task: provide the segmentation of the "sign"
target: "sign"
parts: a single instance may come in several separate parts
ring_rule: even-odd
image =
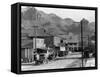
[[[65,51],[66,50],[65,47],[60,47],[60,51]]]

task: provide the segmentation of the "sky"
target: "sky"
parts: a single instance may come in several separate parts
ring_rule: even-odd
[[[61,9],[57,8],[53,8],[39,7],[35,7],[37,10],[42,11],[48,14],[53,13],[57,15],[62,18],[71,18],[76,21],[79,21],[84,18],[88,20],[90,22],[95,22],[95,11],[93,10],[86,10],[72,9],[65,9],[59,8]],[[22,7],[22,11],[28,10],[27,9],[27,7],[23,6]],[[29,7],[29,6],[28,5],[28,7]]]

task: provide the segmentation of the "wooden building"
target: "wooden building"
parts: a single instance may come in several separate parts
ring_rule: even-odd
[[[34,49],[39,48],[43,49],[44,48],[50,47],[51,46],[52,48],[53,44],[54,40],[53,42],[53,36],[47,33],[42,29],[40,28],[41,29],[36,29],[34,32],[34,29],[30,29],[24,30],[23,29],[22,34],[26,35],[24,34],[29,35],[25,37],[24,35],[24,39],[22,36],[21,45],[21,51],[22,49],[21,54],[22,62],[32,62],[32,55],[34,55]]]

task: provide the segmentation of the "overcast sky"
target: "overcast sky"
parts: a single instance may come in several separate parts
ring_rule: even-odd
[[[71,18],[76,21],[79,21],[83,18],[87,19],[89,22],[94,22],[95,20],[95,11],[91,10],[84,10],[70,9],[65,9],[59,8],[61,9],[57,8],[53,8],[39,7],[34,7],[37,9],[44,12],[49,14],[52,13],[53,13],[57,15],[62,18]],[[22,8],[22,11],[25,11],[27,9],[24,5]]]

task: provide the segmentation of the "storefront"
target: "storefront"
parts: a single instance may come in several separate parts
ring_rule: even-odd
[[[43,49],[46,48],[50,46],[53,46],[53,36],[50,35],[42,32],[39,30],[39,33],[38,30],[36,36],[35,33],[31,33],[29,34],[27,39],[22,39],[21,42],[22,43],[21,46],[21,51],[22,49],[21,54],[21,61],[25,63],[30,62],[32,62],[34,59],[33,60],[34,50],[37,48]]]

